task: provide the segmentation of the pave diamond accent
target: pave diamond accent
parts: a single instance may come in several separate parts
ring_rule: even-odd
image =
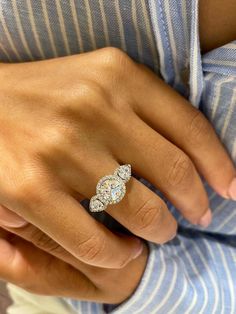
[[[101,195],[96,195],[92,197],[90,201],[89,207],[91,212],[100,212],[105,210],[107,206],[107,204],[105,204],[101,201],[100,196]]]
[[[129,181],[131,177],[131,165],[129,164],[125,165],[123,165],[116,169],[115,173],[114,174],[118,176],[124,181],[125,181],[125,183]]]
[[[121,178],[116,175],[110,175],[102,178],[98,183],[96,193],[105,196],[107,200],[108,198],[109,200],[109,204],[115,204],[121,201],[125,195],[126,189],[125,183],[123,182]]]

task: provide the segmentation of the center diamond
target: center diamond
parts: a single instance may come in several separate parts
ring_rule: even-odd
[[[114,175],[109,175],[111,176],[106,176],[101,179],[98,183],[97,188],[97,194],[99,194],[108,199],[109,199],[109,204],[115,204],[121,201],[125,194],[126,190],[126,188],[124,182],[118,176]]]

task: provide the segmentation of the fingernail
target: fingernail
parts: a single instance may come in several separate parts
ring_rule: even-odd
[[[3,206],[0,206],[0,224],[2,227],[17,228],[26,226],[29,223],[21,217],[16,214],[10,210]]]
[[[212,220],[212,216],[211,209],[208,209],[206,213],[202,216],[199,222],[199,226],[200,225],[205,228],[209,226]]]
[[[232,200],[236,201],[236,178],[234,178],[231,183],[229,188],[228,193],[230,197]]]
[[[143,251],[144,247],[143,243],[139,240],[137,241],[139,242],[138,245],[135,250],[133,257],[133,259],[135,259],[141,255]]]

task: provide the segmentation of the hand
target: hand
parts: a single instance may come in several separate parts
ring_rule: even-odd
[[[53,296],[58,296],[90,301],[115,304],[120,303],[129,298],[136,288],[139,282],[145,267],[147,256],[147,248],[145,247],[141,256],[131,262],[124,268],[115,270],[100,268],[84,264],[68,253],[61,256],[68,262],[64,262],[58,258],[44,252],[27,242],[0,229],[0,277],[4,280],[12,283],[32,293]],[[74,269],[73,265],[77,266]]]
[[[121,237],[113,233],[97,222],[80,206],[78,200],[94,196],[96,183],[102,176],[112,173],[119,164],[130,163],[135,173],[147,179],[163,192],[166,197],[175,205],[190,222],[204,224],[209,223],[208,200],[199,176],[197,170],[205,177],[213,188],[224,197],[236,197],[229,185],[235,176],[235,170],[233,165],[210,125],[200,112],[198,111],[145,67],[134,63],[127,55],[116,49],[108,48],[81,55],[51,60],[21,64],[1,65],[0,110],[1,127],[0,144],[1,157],[0,164],[0,203],[37,227],[81,261],[92,265],[110,268],[120,268],[127,264],[141,252],[140,242],[130,237]],[[133,177],[127,185],[127,194],[121,203],[108,207],[107,212],[136,235],[157,243],[164,243],[176,234],[176,222],[161,199]]]

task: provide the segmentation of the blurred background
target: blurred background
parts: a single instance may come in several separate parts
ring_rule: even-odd
[[[11,303],[5,287],[5,283],[1,281],[0,282],[0,314],[6,314],[6,310],[7,306]]]

